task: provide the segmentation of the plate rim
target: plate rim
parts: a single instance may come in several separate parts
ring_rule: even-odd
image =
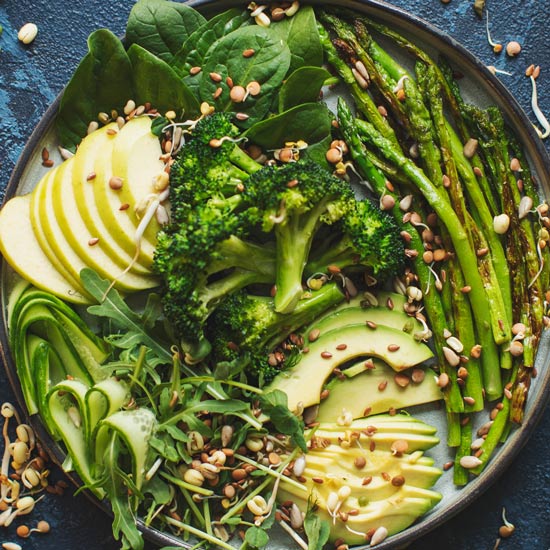
[[[449,34],[418,16],[383,0],[346,0],[326,2],[319,0],[308,0],[307,4],[316,5],[332,4],[366,13],[370,16],[386,22],[395,18],[401,23],[400,30],[404,28],[420,30],[422,35],[442,45],[456,57],[460,58],[460,65],[468,68],[471,74],[477,74],[475,81],[483,84],[492,100],[498,102],[505,113],[507,121],[515,126],[522,144],[527,149],[538,181],[550,181],[550,156],[527,114],[509,90],[497,76],[491,73],[479,58]],[[438,511],[431,513],[401,532],[394,535],[376,546],[381,550],[386,550],[408,544],[447,522],[451,518],[467,508],[502,476],[532,435],[550,400],[550,368],[545,370],[535,396],[530,395],[529,408],[524,423],[510,435],[506,443],[499,448],[498,460],[492,459],[480,477],[471,480],[461,491],[461,498]],[[61,468],[64,456],[60,447],[46,431],[38,415],[29,417],[16,373],[14,359],[11,353],[4,307],[0,331],[0,354],[8,380],[20,407],[42,443],[47,442],[45,446],[54,462]],[[20,180],[35,154],[39,142],[54,123],[56,114],[61,102],[63,89],[46,110],[25,143],[13,169],[5,189],[2,205],[15,195]],[[204,11],[219,11],[229,7],[242,6],[242,2],[238,0],[190,0],[183,3]],[[162,544],[181,544],[185,549],[188,545],[153,527],[148,527],[140,519],[137,526],[151,542]],[[112,516],[108,502],[99,500],[89,491],[84,492],[94,504]],[[62,472],[77,486],[81,485],[78,476],[73,472]],[[2,258],[2,281],[5,276],[6,261]],[[357,550],[367,550],[369,545],[353,547]],[[550,352],[545,359],[545,364],[550,363]],[[2,302],[5,306],[5,297],[2,292]]]

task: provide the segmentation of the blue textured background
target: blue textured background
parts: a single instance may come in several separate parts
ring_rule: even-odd
[[[0,155],[0,189],[2,193],[26,139],[48,106],[60,91],[86,50],[86,37],[94,29],[104,26],[121,35],[132,4],[132,0],[3,0],[0,4],[0,20],[3,30],[0,40],[0,133],[2,151]],[[500,549],[545,550],[550,549],[550,523],[547,518],[550,507],[550,413],[548,409],[536,432],[510,468],[496,484],[465,511],[450,520],[443,526],[409,547],[413,550],[443,548],[455,550],[492,549],[496,541],[502,507],[506,508],[508,517],[517,527],[512,538],[502,541]],[[437,0],[394,0],[394,4],[420,16],[452,35],[487,63],[515,74],[502,77],[531,118],[529,80],[524,77],[525,68],[532,63],[541,65],[542,73],[539,79],[539,104],[545,113],[550,114],[550,97],[549,0],[488,0],[493,38],[503,43],[516,39],[524,46],[521,55],[515,59],[494,55],[486,40],[484,23],[478,20],[472,10],[473,0],[453,0],[446,5]],[[90,550],[113,550],[119,547],[111,537],[110,520],[83,496],[68,494],[62,497],[47,496],[36,508],[26,523],[34,523],[45,516],[52,525],[52,533],[17,541],[27,550],[68,550],[80,547]],[[32,45],[24,46],[17,42],[17,31],[27,21],[36,22],[40,32]],[[13,400],[9,387],[0,374],[0,401]],[[0,528],[0,543],[17,540],[14,527],[6,530]]]

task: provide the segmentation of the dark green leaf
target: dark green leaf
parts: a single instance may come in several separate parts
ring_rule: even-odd
[[[159,453],[162,457],[171,462],[176,462],[179,460],[179,456],[175,448],[168,442],[164,438],[152,436],[149,441],[149,445]]]
[[[245,542],[253,548],[258,550],[263,548],[267,545],[269,541],[269,537],[265,530],[258,527],[253,526],[248,529],[245,534]]]
[[[129,98],[134,96],[131,64],[120,40],[108,30],[101,29],[92,33],[88,39],[88,45],[89,51],[81,61],[65,90],[62,97],[56,122],[60,142],[65,147],[73,150],[86,134],[88,125],[91,120],[96,120],[99,112],[109,112],[113,109],[121,109]]]
[[[109,281],[103,279],[93,270],[86,268],[80,272],[82,284],[86,290],[100,304],[87,308],[90,314],[110,319],[118,329],[122,329],[125,333],[133,338],[136,346],[139,342],[155,352],[158,357],[164,359],[166,363],[172,363],[172,355],[169,349],[155,338],[151,337],[143,326],[141,318],[129,308],[116,290],[112,289],[105,295],[110,285]]]
[[[143,492],[152,495],[154,500],[157,505],[167,504],[172,500],[172,495],[170,490],[170,486],[165,482],[158,476],[154,476],[152,479],[147,482],[143,489]]]
[[[327,170],[332,172],[335,167],[327,162],[326,158],[326,154],[330,147],[333,138],[331,134],[328,134],[323,140],[308,146],[305,150],[301,151],[300,158],[304,160],[310,160],[315,162]]]
[[[162,0],[139,0],[131,10],[126,29],[126,40],[128,45],[137,44],[168,63],[179,50],[186,39],[206,21],[199,12],[184,4]]]
[[[305,103],[314,102],[318,100],[323,83],[331,76],[326,70],[320,67],[313,67],[305,66],[297,69],[286,79],[279,92],[279,114],[293,107],[301,105]]]
[[[199,105],[196,98],[173,69],[165,62],[155,56],[137,44],[133,44],[127,52],[131,62],[136,91],[135,100],[138,104],[149,102],[161,112],[172,110],[180,116],[191,118],[199,114]]]
[[[290,64],[290,53],[287,46],[268,29],[256,26],[247,26],[239,29],[216,41],[209,49],[204,60],[203,70],[204,74],[217,73],[223,78],[218,84],[208,77],[201,80],[200,93],[201,100],[213,103],[218,111],[238,111],[248,114],[250,118],[241,125],[248,127],[260,120],[266,115],[281,84]],[[255,96],[249,95],[245,102],[235,104],[230,98],[226,79],[229,75],[235,85],[246,87],[250,82],[255,81],[261,85],[260,93]],[[247,58],[243,57],[242,52],[250,48],[256,51],[254,55]],[[213,102],[213,95],[219,86],[222,90],[221,95]]]
[[[304,6],[292,17],[286,18],[279,22],[273,24],[269,27],[290,47],[291,57],[290,71],[292,72],[298,68],[304,66],[321,66],[323,61],[323,51],[318,31],[314,12],[312,6]]]
[[[307,103],[290,109],[280,114],[254,124],[245,134],[250,140],[266,149],[276,149],[284,146],[286,142],[302,140],[309,144],[314,144],[326,138],[332,131],[331,121],[333,117],[325,105],[318,103]]]
[[[189,437],[187,433],[184,432],[175,426],[173,425],[165,425],[164,428],[169,435],[175,440],[178,441],[185,442],[189,441]]]

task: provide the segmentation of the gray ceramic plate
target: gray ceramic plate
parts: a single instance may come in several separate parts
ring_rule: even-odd
[[[354,9],[391,26],[425,49],[435,57],[441,52],[462,75],[461,86],[466,99],[481,106],[496,105],[501,108],[511,126],[515,128],[518,139],[523,143],[533,171],[541,185],[543,195],[550,198],[550,159],[527,117],[512,96],[496,77],[491,74],[482,63],[450,37],[418,18],[386,3],[374,0],[342,0],[339,5]],[[398,548],[423,535],[466,507],[493,483],[506,469],[533,431],[546,405],[550,381],[550,369],[546,368],[550,360],[550,338],[544,337],[541,343],[536,365],[540,374],[532,383],[523,426],[513,431],[507,441],[497,452],[482,475],[472,481],[464,488],[458,489],[453,485],[451,472],[444,474],[436,487],[444,496],[440,504],[413,526],[378,545],[380,549]],[[33,133],[16,166],[6,191],[6,200],[14,195],[30,191],[45,171],[41,164],[40,152],[45,145],[53,152],[56,144],[52,124],[58,105],[57,100],[48,110]],[[446,444],[445,417],[442,411],[426,407],[414,412],[423,419],[439,427],[439,435],[443,443],[429,452],[441,466],[451,458]],[[12,358],[7,343],[6,325],[4,321],[0,333],[0,351],[5,362],[7,376],[18,397],[20,404],[24,405]],[[47,435],[38,418],[30,420],[45,446],[59,464],[64,460],[64,451]],[[203,10],[206,14],[242,4],[236,1],[198,0],[190,4]],[[182,542],[156,530],[142,526],[145,536],[161,545],[184,546]],[[4,307],[12,275],[5,264],[2,270],[2,299]],[[281,550],[289,548],[290,540],[281,533],[268,548]],[[391,52],[406,65],[412,63],[401,52]],[[107,503],[99,503],[91,498],[108,512]],[[480,413],[479,423],[485,421],[487,417]],[[54,158],[57,164],[62,159]]]

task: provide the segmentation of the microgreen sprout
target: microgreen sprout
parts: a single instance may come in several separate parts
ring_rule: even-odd
[[[505,513],[505,508],[503,508],[502,512],[502,516],[503,524],[499,529],[499,533],[500,537],[505,538],[506,538],[512,535],[515,529],[515,526],[507,520]]]
[[[486,31],[488,43],[492,46],[494,53],[498,53],[497,54],[501,52],[503,48],[502,44],[494,42],[492,39],[490,32],[489,25],[489,11],[487,8],[486,13],[487,16],[486,21]]]
[[[550,135],[550,124],[546,116],[542,112],[538,104],[538,95],[536,81],[534,74],[529,75],[532,85],[532,94],[531,103],[532,109],[538,121],[543,128],[543,132],[535,126],[535,129],[541,139],[547,139]]]

